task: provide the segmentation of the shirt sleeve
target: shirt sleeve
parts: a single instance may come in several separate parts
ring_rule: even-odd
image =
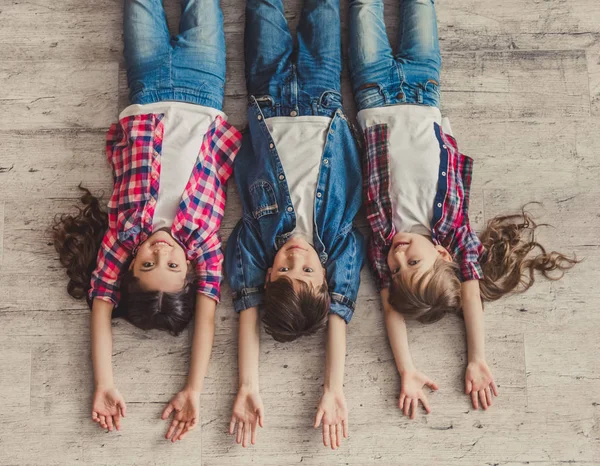
[[[354,313],[360,282],[360,272],[364,262],[365,252],[365,243],[362,234],[357,230],[352,228],[332,249],[326,265],[326,271],[329,291],[331,299],[330,312],[339,316],[349,323]]]
[[[266,253],[258,236],[252,227],[243,220],[240,220],[228,240],[225,253],[225,263],[226,275],[233,294],[234,309],[238,313],[246,309],[264,304],[264,286],[266,275],[268,269]]]
[[[461,281],[480,280],[483,278],[483,274],[480,262],[480,258],[483,254],[484,248],[479,238],[472,230],[468,223],[459,228],[456,232],[455,237],[455,245],[453,249],[453,253],[454,259],[459,266],[459,277]]]
[[[368,258],[370,267],[375,277],[377,289],[379,291],[385,288],[389,288],[391,284],[391,273],[387,264],[387,255],[384,248],[380,247],[374,237],[372,235],[368,244]]]
[[[196,291],[218,302],[220,301],[220,287],[222,279],[222,271],[223,255],[221,247],[221,241],[219,236],[216,232],[202,245],[202,249],[200,254],[195,261],[195,273]]]
[[[129,253],[118,241],[115,230],[109,229],[104,238],[98,253],[96,269],[93,271],[91,279],[91,287],[89,291],[89,296],[90,300],[97,298],[110,302],[115,306],[118,305],[120,294],[119,288],[123,270],[129,258]]]

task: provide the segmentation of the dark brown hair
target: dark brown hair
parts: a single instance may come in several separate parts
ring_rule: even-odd
[[[521,214],[498,216],[490,220],[481,234],[480,239],[485,249],[481,262],[484,277],[479,283],[482,301],[493,301],[511,293],[521,293],[527,290],[534,284],[536,270],[549,280],[561,279],[565,272],[579,262],[576,258],[570,258],[556,251],[548,252],[535,238],[535,231],[539,227],[524,209]],[[439,320],[447,313],[461,313],[462,309],[460,280],[458,278],[458,264],[438,259],[430,270],[417,277],[403,278],[402,274],[396,274],[391,283],[389,301],[393,308],[407,316],[415,318],[424,323],[430,323]],[[533,251],[538,252],[531,257]]]
[[[53,243],[61,264],[66,270],[69,281],[66,289],[70,295],[77,299],[87,298],[92,273],[96,267],[98,251],[108,226],[108,217],[100,204],[100,199],[92,195],[90,191],[80,185],[79,189],[84,192],[80,200],[83,207],[77,207],[78,211],[75,215],[64,214],[55,218],[52,227]],[[161,329],[177,335],[186,327],[193,315],[195,292],[193,285],[193,276],[188,274],[183,288],[176,292],[147,291],[141,287],[138,279],[134,277],[132,271],[126,270],[123,275],[120,288],[121,298],[118,306],[113,313],[113,317],[122,317],[141,329]]]
[[[272,282],[267,282],[265,289],[265,299],[262,319],[266,332],[279,342],[287,342],[292,341],[302,336],[313,334],[326,326],[330,305],[330,299],[326,280],[318,289],[311,289],[308,284],[300,280],[296,282],[299,289],[298,293],[294,288],[294,282],[285,276]]]

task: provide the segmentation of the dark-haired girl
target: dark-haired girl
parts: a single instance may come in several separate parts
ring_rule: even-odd
[[[436,322],[449,312],[464,316],[468,347],[468,362],[465,375],[465,391],[470,396],[473,407],[487,409],[498,394],[494,380],[485,358],[482,300],[495,300],[510,292],[527,290],[533,283],[536,270],[548,278],[560,278],[563,272],[577,262],[556,252],[548,252],[534,240],[535,223],[526,213],[493,218],[479,237],[472,229],[468,213],[472,160],[459,152],[457,144],[439,110],[441,60],[434,0],[400,0],[401,18],[397,52],[392,50],[386,34],[383,0],[350,0],[350,69],[358,116],[366,144],[365,183],[365,200],[367,216],[372,232],[368,255],[381,293],[387,330],[401,380],[399,406],[408,417],[415,418],[419,402],[430,412],[423,386],[436,390],[437,384],[414,367],[408,346],[405,317],[415,318],[424,323]]]
[[[92,308],[92,353],[95,389],[91,419],[106,429],[120,428],[121,418],[126,412],[126,403],[114,384],[111,361],[112,350],[111,317],[123,317],[141,329],[161,329],[178,335],[195,315],[195,328],[188,381],[163,412],[163,419],[176,412],[166,436],[173,441],[181,439],[199,420],[199,397],[211,352],[214,333],[214,315],[220,293],[222,254],[218,232],[226,201],[225,185],[232,172],[232,164],[240,143],[240,133],[228,123],[222,108],[225,78],[225,46],[222,15],[218,0],[181,0],[182,10],[178,36],[170,37],[161,0],[126,0],[124,11],[124,48],[131,102],[107,134],[107,159],[113,170],[114,189],[105,214],[97,201],[88,191],[82,198],[85,207],[77,216],[63,216],[54,228],[55,246],[70,279],[67,291],[76,298],[87,296]]]

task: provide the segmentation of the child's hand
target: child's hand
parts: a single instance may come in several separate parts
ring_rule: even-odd
[[[97,423],[103,428],[112,431],[114,425],[118,431],[121,425],[121,417],[125,417],[126,413],[126,405],[123,397],[115,387],[97,387],[94,393],[92,411],[92,420]]]
[[[257,428],[257,423],[263,428],[264,412],[264,407],[257,388],[253,388],[242,386],[239,390],[236,399],[234,403],[232,417],[230,423],[229,433],[233,435],[237,422],[237,431],[236,442],[244,447],[248,446],[248,437],[250,437],[250,442],[253,446],[256,442]]]
[[[348,412],[345,397],[343,390],[325,390],[318,407],[314,427],[318,428],[322,420],[323,446],[330,446],[334,450],[341,446],[342,436],[347,439],[348,435]]]
[[[498,397],[497,389],[490,370],[485,360],[479,360],[477,361],[469,362],[466,370],[465,381],[465,390],[466,394],[471,394],[472,405],[476,411],[478,408],[478,396],[481,401],[481,405],[485,411],[492,403],[492,393]]]
[[[172,398],[163,412],[161,418],[166,421],[174,410],[175,414],[165,437],[167,440],[171,440],[174,444],[177,440],[182,440],[187,433],[195,428],[199,420],[200,396],[199,392],[187,389],[183,389]]]
[[[427,398],[422,388],[426,385],[433,390],[438,390],[438,385],[428,377],[422,373],[417,371],[407,371],[401,374],[401,390],[399,400],[399,407],[406,416],[410,416],[410,419],[415,419],[420,400],[427,414],[429,414],[431,411]]]

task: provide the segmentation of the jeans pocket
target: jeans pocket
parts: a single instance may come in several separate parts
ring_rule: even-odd
[[[271,184],[265,181],[260,180],[251,185],[249,190],[251,198],[252,214],[256,221],[266,215],[276,214],[279,210],[274,190]]]
[[[357,104],[359,110],[376,107],[384,106],[386,103],[384,95],[381,88],[378,84],[374,84],[370,85],[367,85],[362,88],[358,90],[355,96],[355,100]]]

